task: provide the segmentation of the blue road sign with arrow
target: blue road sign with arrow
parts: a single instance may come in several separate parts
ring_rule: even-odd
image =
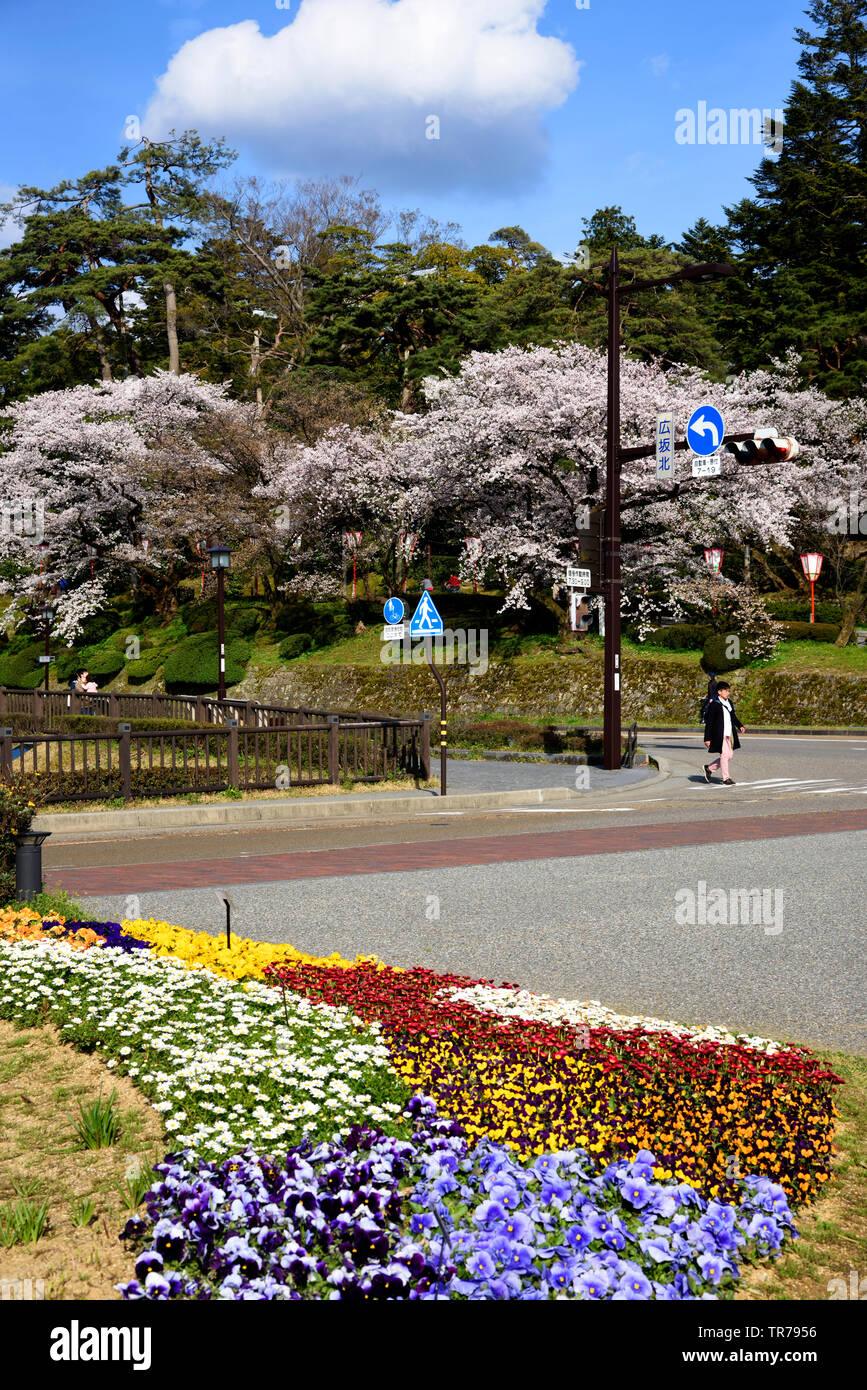
[[[401,599],[395,597],[391,597],[384,603],[384,617],[387,624],[391,625],[400,623],[404,615],[404,605]]]
[[[718,450],[724,438],[725,428],[722,415],[714,406],[706,404],[699,407],[692,413],[687,426],[687,442],[694,455],[707,456]]]
[[[429,636],[442,634],[444,630],[443,621],[428,591],[424,591],[410,622],[410,636]]]

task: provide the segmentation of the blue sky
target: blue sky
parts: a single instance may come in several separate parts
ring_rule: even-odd
[[[260,0],[1,0],[5,51],[0,182],[5,191],[23,182],[46,185],[113,161],[130,114],[158,136],[169,121],[225,136],[242,153],[236,169],[269,177],[357,172],[393,207],[413,207],[461,222],[468,241],[484,241],[495,227],[517,222],[559,255],[576,247],[581,221],[597,207],[615,202],[636,217],[640,230],[675,239],[700,216],[720,221],[722,206],[747,195],[762,148],[751,144],[681,145],[674,140],[678,109],[783,107],[796,71],[795,26],[806,25],[801,0],[590,0],[586,9],[566,0],[294,0],[285,8]],[[431,116],[439,122],[439,139],[428,139]]]

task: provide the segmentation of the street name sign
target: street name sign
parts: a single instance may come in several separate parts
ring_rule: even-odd
[[[673,465],[673,451],[674,439],[673,414],[669,412],[657,413],[656,420],[655,451],[657,481],[670,479],[674,476]]]

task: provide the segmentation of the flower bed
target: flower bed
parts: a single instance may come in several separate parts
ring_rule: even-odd
[[[361,1018],[381,1023],[397,1071],[410,1085],[433,1098],[444,1114],[460,1122],[471,1139],[487,1137],[526,1155],[561,1149],[585,1148],[606,1162],[648,1148],[658,1156],[656,1176],[689,1182],[712,1195],[734,1191],[743,1172],[759,1172],[780,1183],[794,1200],[813,1199],[829,1177],[835,1109],[832,1089],[840,1080],[804,1051],[701,1040],[641,1029],[595,1028],[478,1009],[465,993],[480,983],[419,969],[401,973],[360,965],[349,972],[289,962],[270,973],[287,990],[353,1009]]]
[[[157,1168],[162,1178],[147,1198],[148,1218],[132,1218],[124,1235],[146,1245],[136,1261],[136,1278],[121,1288],[125,1298],[334,1299],[547,1299],[560,1297],[682,1300],[716,1296],[733,1288],[743,1260],[778,1251],[793,1225],[783,1189],[762,1178],[746,1182],[737,1205],[706,1201],[689,1186],[653,1182],[654,1156],[644,1152],[599,1174],[582,1151],[545,1155],[528,1168],[503,1148],[486,1140],[472,1151],[458,1127],[437,1119],[433,1103],[416,1098],[408,1106],[417,1126],[409,1143],[355,1126],[344,1139],[294,1149],[280,1164],[248,1150],[219,1166],[175,1154]]]
[[[793,1230],[789,1203],[810,1201],[829,1177],[837,1078],[808,1053],[765,1039],[619,1016],[595,1004],[551,1000],[508,986],[336,957],[320,962],[288,947],[210,937],[158,922],[64,922],[21,912],[0,922],[0,1015],[26,1027],[51,1018],[67,1042],[102,1054],[151,1098],[175,1147],[129,1236],[148,1243],[126,1297],[331,1298],[685,1298],[727,1295],[745,1261],[776,1253]]]

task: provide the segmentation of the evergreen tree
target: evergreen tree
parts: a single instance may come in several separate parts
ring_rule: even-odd
[[[794,81],[785,111],[782,149],[778,159],[764,158],[752,180],[758,195],[728,210],[728,243],[739,254],[746,290],[732,324],[731,344],[738,367],[764,365],[792,345],[802,354],[805,375],[832,395],[840,397],[860,391],[867,375],[867,228],[867,0],[813,0],[807,12],[818,31],[795,30],[802,49],[798,64],[801,79]]]

